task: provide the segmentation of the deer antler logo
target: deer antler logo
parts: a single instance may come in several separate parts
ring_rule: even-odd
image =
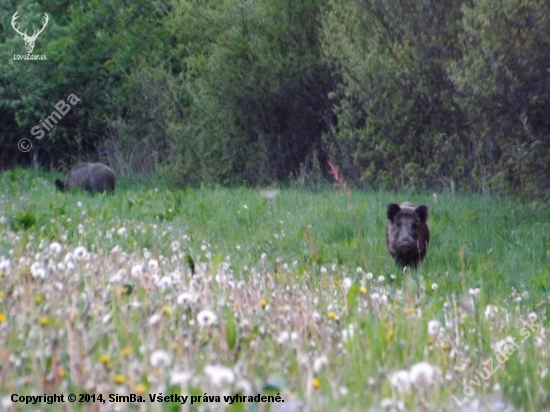
[[[14,30],[22,37],[25,42],[25,46],[28,54],[32,53],[34,48],[35,42],[40,33],[44,30],[49,20],[48,16],[45,12],[44,17],[44,22],[42,28],[39,30],[34,30],[33,36],[27,36],[26,31],[22,33],[19,29],[19,26],[16,26],[16,20],[19,16],[18,15],[18,11],[16,11],[12,18],[11,24]]]

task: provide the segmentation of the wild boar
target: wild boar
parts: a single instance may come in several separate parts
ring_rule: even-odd
[[[100,163],[81,163],[76,166],[69,172],[65,181],[57,180],[56,179],[55,184],[58,190],[63,191],[76,188],[85,190],[91,193],[100,193],[106,191],[110,193],[114,193],[116,182],[116,176],[113,170],[109,167]]]
[[[388,222],[386,232],[386,242],[388,250],[390,254],[398,265],[402,267],[416,267],[424,258],[427,252],[430,238],[430,233],[427,225],[428,215],[428,208],[425,204],[415,207],[412,203],[406,202],[400,205],[394,203],[388,204],[387,213]]]

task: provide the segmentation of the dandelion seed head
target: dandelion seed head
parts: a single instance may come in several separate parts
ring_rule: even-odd
[[[85,247],[81,246],[79,246],[74,250],[73,255],[76,260],[83,260],[87,259],[88,255],[88,253]]]
[[[219,387],[233,384],[235,380],[235,374],[232,369],[226,367],[222,365],[207,365],[204,370],[205,373],[210,380],[213,385]]]
[[[428,362],[422,361],[412,366],[410,370],[410,382],[418,388],[426,388],[432,385],[436,379],[437,373],[436,369],[430,364]]]
[[[170,384],[173,385],[187,386],[188,383],[193,376],[192,374],[187,372],[181,371],[172,371],[170,374]]]
[[[137,278],[135,277],[140,277],[145,272],[144,268],[142,264],[138,264],[138,265],[133,266],[131,272],[132,277]]]
[[[170,365],[172,360],[172,358],[170,354],[166,351],[162,350],[157,350],[153,352],[152,352],[150,356],[150,362],[152,366],[156,368],[159,367],[166,367]]]
[[[348,277],[346,277],[342,282],[342,288],[346,293],[351,288],[352,284],[352,279]]]
[[[11,263],[9,259],[5,259],[3,256],[2,259],[0,261],[0,272],[2,272],[4,273],[9,271],[11,267]]]
[[[62,248],[61,244],[58,242],[54,242],[50,244],[49,248],[51,252],[55,255],[57,255],[61,252]]]
[[[313,371],[316,373],[321,372],[319,371],[323,368],[322,367],[328,364],[328,359],[326,356],[322,355],[314,360],[313,367]]]
[[[499,311],[498,307],[497,307],[493,305],[487,305],[486,309],[485,310],[485,318],[488,320],[495,318]]]
[[[195,298],[191,293],[187,292],[182,292],[177,298],[177,303],[180,305],[189,305],[195,302]]]
[[[428,334],[432,336],[436,336],[439,333],[440,327],[441,326],[439,321],[435,320],[430,320],[428,323]]]
[[[280,345],[284,345],[285,344],[290,340],[290,336],[289,332],[285,331],[284,331],[280,333],[277,339],[277,343]]]
[[[148,267],[150,271],[156,271],[158,269],[159,265],[158,261],[154,259],[150,259],[148,262]]]
[[[203,309],[198,313],[197,317],[197,321],[200,327],[207,327],[211,326],[215,324],[217,320],[217,315],[212,311],[207,309]]]
[[[409,371],[405,370],[399,370],[391,375],[390,380],[391,385],[400,393],[409,393],[411,386],[411,381]]]
[[[149,318],[148,323],[150,325],[154,325],[159,322],[160,318],[161,320],[162,315],[158,313],[156,313]]]

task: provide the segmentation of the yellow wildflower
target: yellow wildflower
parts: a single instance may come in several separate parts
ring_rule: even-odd
[[[316,378],[314,378],[312,383],[314,388],[317,389],[321,386],[321,382],[320,379]]]
[[[114,377],[114,382],[118,384],[121,384],[125,382],[125,378],[124,376],[120,374],[116,374]]]
[[[132,350],[131,347],[127,346],[121,349],[121,355],[124,356],[128,356],[132,354]]]

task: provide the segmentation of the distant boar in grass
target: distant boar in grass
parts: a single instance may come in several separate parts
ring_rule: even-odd
[[[428,219],[428,208],[425,204],[415,207],[412,203],[407,202],[400,205],[394,203],[388,204],[387,213],[388,222],[386,232],[386,242],[389,252],[399,266],[404,267],[416,267],[424,258],[427,252],[430,236],[429,230],[426,223]]]
[[[76,166],[69,172],[65,181],[57,180],[56,179],[55,184],[58,190],[63,191],[73,189],[82,189],[92,193],[99,193],[107,191],[109,193],[114,193],[116,182],[116,176],[113,170],[109,167],[100,163],[81,163]]]

